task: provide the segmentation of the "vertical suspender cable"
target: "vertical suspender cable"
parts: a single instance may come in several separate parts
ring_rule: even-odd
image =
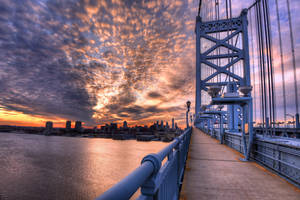
[[[254,121],[256,121],[256,113],[257,115],[256,108],[256,86],[255,88],[256,82],[255,77],[256,75],[255,70],[255,66],[254,59],[255,61],[254,52],[254,41],[253,36],[254,38],[253,30],[252,13],[250,9],[249,12],[250,25],[251,39],[251,48],[252,60],[253,76],[253,84],[254,92],[253,90],[254,98],[253,96],[254,104]]]
[[[220,8],[219,0],[217,0],[218,5],[217,6],[217,17],[218,21],[220,18],[220,11],[219,6]],[[219,82],[221,82],[221,74],[219,74]],[[220,33],[218,33],[218,40],[220,40]],[[219,67],[221,65],[221,61],[219,58]],[[220,53],[220,49],[218,49],[218,53],[220,56],[221,51]]]
[[[201,7],[202,3],[202,0],[199,0],[198,12],[198,16],[200,16]]]
[[[264,42],[263,27],[261,6],[259,3],[258,8],[259,19],[260,29],[259,27],[260,38],[261,44],[260,42],[261,48],[261,54],[262,62],[261,60],[262,65],[262,69],[263,77],[262,75],[263,81],[263,89],[264,105],[265,119],[264,119],[267,124],[267,119],[266,119],[268,114],[267,99],[266,78],[265,61],[265,57],[264,53],[265,47]]]
[[[260,78],[261,100],[261,107],[262,121],[263,129],[265,126],[265,110],[264,91],[263,74],[263,68],[262,55],[261,51],[262,47],[261,42],[261,30],[259,10],[259,6],[257,3],[255,6],[256,10],[257,28],[258,48],[259,54],[259,64],[260,74]]]
[[[226,19],[229,19],[229,15],[228,4],[228,0],[226,0]],[[227,29],[227,38],[229,35],[229,29]],[[228,48],[227,51],[228,55],[230,53]],[[228,58],[228,64],[230,62],[230,58]],[[231,79],[230,78],[229,76],[229,83]],[[228,75],[226,78],[227,80]]]
[[[290,5],[289,0],[287,0],[288,13],[288,17],[290,33],[291,46],[292,54],[293,69],[294,79],[295,98],[296,112],[297,113],[299,113],[298,96],[297,80],[296,73],[296,66],[295,55],[294,44],[293,31],[291,18]]]
[[[232,18],[232,7],[231,0],[229,0],[229,16],[231,20]],[[233,36],[228,42],[230,45],[233,45]],[[234,69],[236,64],[234,64],[233,66],[232,64],[232,68],[231,70],[234,75],[235,71]],[[230,34],[234,33],[233,32],[232,28],[233,24],[231,22],[230,27],[231,25]],[[230,50],[230,53],[233,53],[233,50]],[[233,81],[234,81],[233,77],[232,80]]]
[[[277,24],[278,33],[279,37],[279,41],[280,55],[281,73],[282,77],[282,92],[283,92],[282,96],[283,98],[284,120],[286,123],[286,113],[287,115],[286,108],[286,89],[285,82],[284,65],[283,54],[282,41],[281,28],[279,12],[278,4],[278,0],[275,0],[276,6]]]
[[[261,94],[257,97],[259,98],[258,101],[260,109],[259,110],[259,114],[261,122],[263,122],[264,117],[263,116],[263,108],[262,93],[262,84],[261,79],[262,81],[260,74],[261,76],[260,59],[258,56],[260,56],[259,46],[258,25],[258,15],[257,6],[257,2],[253,4],[251,8],[253,8],[255,12],[254,13],[254,28],[256,28],[255,41],[256,49],[255,47],[256,53],[256,62],[257,66],[258,86],[258,93]]]
[[[210,0],[209,7],[209,16],[210,16],[209,20],[212,21],[213,19],[213,10],[211,1]],[[209,73],[210,76],[213,72],[213,68],[211,67],[209,67],[210,71],[210,75]],[[213,82],[213,79],[211,79],[211,82]]]
[[[215,20],[219,20],[218,11],[218,0],[215,0]],[[217,66],[221,67],[220,66],[220,60],[218,57],[217,62]],[[216,53],[218,54],[216,55],[220,55],[220,48],[218,48]],[[220,79],[220,74],[218,74],[217,77],[217,82],[220,82],[219,77]],[[218,33],[216,33],[216,38],[219,39],[220,34]]]
[[[267,23],[267,17],[266,4],[266,0],[263,0],[262,3],[262,8],[263,10],[262,17],[264,24],[264,32],[266,52],[266,59],[267,75],[267,79],[268,99],[269,113],[270,124],[273,124],[273,107],[271,87],[271,65],[270,44],[269,31],[269,27]]]
[[[275,110],[276,104],[276,95],[274,87],[275,87],[274,80],[273,60],[272,47],[272,32],[270,23],[269,4],[267,0],[265,0],[266,10],[266,19],[268,40],[269,52],[270,70],[271,93],[272,111],[272,119],[273,125],[272,123],[273,130],[271,130],[275,133],[274,127],[275,129],[276,115],[276,108]]]

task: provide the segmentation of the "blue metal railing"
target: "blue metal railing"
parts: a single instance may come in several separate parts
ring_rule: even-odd
[[[192,128],[188,128],[182,135],[175,139],[172,143],[156,154],[150,154],[143,158],[140,166],[118,183],[102,194],[97,200],[116,200],[129,199],[141,187],[141,194],[137,200],[145,200],[156,199],[160,200],[169,199],[178,199],[183,177],[184,171],[192,130]],[[166,161],[162,166],[162,161],[167,157]]]
[[[289,138],[279,137],[265,137],[262,135],[257,135],[254,139],[254,143],[253,147],[251,151],[250,158],[255,161],[270,169],[298,187],[300,186],[300,147],[296,145],[298,141],[294,139],[294,145],[285,143],[286,140],[292,140]],[[248,142],[250,136],[246,136],[245,138],[242,137],[242,133],[238,132],[235,133],[226,131],[224,133],[224,144],[242,153],[245,152],[243,142],[244,138]],[[207,128],[201,128],[202,131],[210,136],[215,137]],[[277,140],[281,138],[281,142]]]

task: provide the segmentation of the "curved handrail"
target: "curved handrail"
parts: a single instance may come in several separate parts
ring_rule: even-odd
[[[191,132],[191,128],[189,128],[181,135],[175,139],[172,143],[156,154],[150,154],[144,157],[141,163],[142,164],[122,180],[102,194],[97,200],[117,200],[128,199],[141,187],[141,193],[140,199],[153,195],[154,195],[160,191],[160,186],[165,182],[170,181],[167,176],[171,172],[177,171],[177,178],[176,176],[177,183],[173,183],[177,188],[172,188],[175,194],[179,195],[179,188],[181,180],[183,174],[182,172],[185,165],[190,139]],[[168,161],[164,165],[164,167],[161,166],[162,161],[168,156]],[[179,163],[180,161],[185,163]],[[172,181],[174,178],[172,176]],[[160,176],[156,175],[160,174]]]

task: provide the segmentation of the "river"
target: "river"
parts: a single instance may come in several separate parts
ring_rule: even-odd
[[[169,143],[158,142],[138,142],[134,140],[126,140],[122,141],[109,139],[95,138],[83,138],[52,136],[35,135],[29,134],[0,133],[0,200],[4,199],[13,200],[41,200],[55,200],[78,199],[82,200],[93,199],[115,184],[140,165],[141,159],[146,155],[150,153],[155,153],[159,151]]]

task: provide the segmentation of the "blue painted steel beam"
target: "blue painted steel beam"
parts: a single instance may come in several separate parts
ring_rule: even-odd
[[[236,18],[217,20],[218,21],[202,22],[200,15],[196,17],[196,25],[195,29],[196,33],[196,109],[196,116],[199,117],[199,113],[201,105],[201,92],[208,90],[207,86],[214,85],[221,85],[223,86],[232,83],[231,77],[237,85],[244,86],[250,86],[250,76],[249,55],[247,25],[247,11],[246,9],[242,11],[240,16]],[[201,64],[204,64],[217,71],[211,74],[202,80],[201,75]],[[239,61],[243,61],[243,71],[244,73],[242,77],[229,69],[233,66]],[[233,45],[228,41],[234,38],[237,34],[242,34],[243,47],[241,48]],[[207,51],[201,52],[201,38],[204,38],[215,43]],[[219,48],[220,47],[224,47],[228,49],[232,53],[217,55],[209,55],[210,53]],[[226,74],[229,78],[224,81],[220,83],[212,83],[213,78],[221,74]],[[211,60],[215,59],[220,59],[223,58],[228,58],[229,62],[224,66],[220,66],[212,62]],[[228,35],[223,39],[217,38],[218,37],[210,34],[213,33],[218,33],[223,31],[227,31]]]
[[[207,35],[201,35],[201,37],[205,38],[211,41],[217,43],[215,44],[217,45],[213,46],[204,52],[200,54],[206,56],[212,52],[213,51],[217,49],[217,48],[222,46],[227,48],[237,53],[242,53],[241,49],[238,48],[226,42],[227,41],[234,37],[237,34],[241,32],[241,29],[239,29],[239,30],[231,34],[227,37],[221,40],[219,40],[211,36]]]
[[[200,47],[200,31],[201,17],[199,16],[197,16],[196,21],[196,28],[195,26],[196,34],[196,90],[195,109],[195,113],[196,117],[199,115],[201,103],[201,69],[200,52],[201,54]]]
[[[241,105],[241,106],[246,104],[253,99],[250,97],[216,97],[218,98],[213,98],[211,103],[213,104],[211,105],[230,105],[230,104],[234,105],[238,104],[236,105]]]
[[[299,113],[296,113],[296,128],[299,129],[300,127]]]
[[[207,111],[203,112],[203,114],[216,115],[218,115],[220,119],[219,123],[220,127],[218,128],[220,128],[219,132],[220,130],[220,143],[223,144],[224,135],[223,124],[223,117],[226,113],[225,111],[209,110],[211,111]]]
[[[216,105],[225,105],[223,104],[230,105],[239,105],[242,107],[243,113],[243,138],[244,150],[245,160],[249,160],[253,142],[254,138],[253,131],[253,125],[252,106],[252,97],[238,97],[224,98],[218,97],[216,98],[212,98],[212,100],[211,104]],[[249,134],[249,138],[248,145],[246,144],[245,133]],[[248,127],[247,129],[246,127],[246,123]]]

